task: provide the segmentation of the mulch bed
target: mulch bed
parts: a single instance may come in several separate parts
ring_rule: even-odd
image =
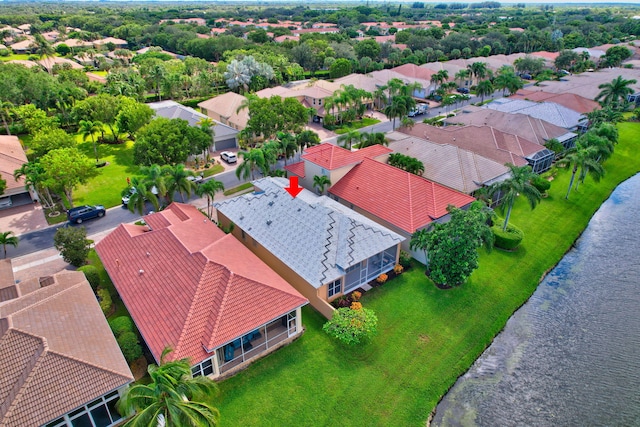
[[[332,301],[331,305],[336,308],[345,307],[350,307],[351,303],[353,302],[352,295],[353,292],[359,292],[363,295],[366,291],[360,287],[347,294]],[[373,288],[382,286],[397,276],[397,274],[392,270],[386,273],[388,277],[384,283],[380,283],[375,279],[367,283]],[[412,267],[408,267],[404,272],[408,271]]]

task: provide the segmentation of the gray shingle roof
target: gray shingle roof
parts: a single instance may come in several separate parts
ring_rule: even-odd
[[[551,102],[543,102],[539,103],[524,100],[500,98],[482,107],[509,113],[521,113],[539,119],[544,120],[557,126],[567,129],[572,129],[578,126],[585,118],[582,114],[561,105]]]
[[[198,126],[198,124],[202,119],[206,119],[209,117],[192,108],[184,106],[174,101],[168,100],[148,104],[154,111],[157,116],[163,117],[169,119],[174,119],[176,118],[186,120],[190,126]],[[214,125],[213,127],[215,139],[217,140],[234,137],[239,131],[214,120]]]
[[[264,178],[253,182],[262,191],[244,195],[215,204],[218,210],[313,286],[317,288],[342,276],[347,268],[403,241],[403,237],[336,202],[325,196],[317,196],[304,189],[296,198],[292,198],[283,188],[288,186],[288,181],[283,178]]]

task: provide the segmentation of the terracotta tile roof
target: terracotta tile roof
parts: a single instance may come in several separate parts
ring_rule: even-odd
[[[0,303],[8,300],[16,298],[18,296],[17,287],[16,289],[13,273],[12,264],[10,259],[2,259],[0,262]]]
[[[91,288],[81,272],[63,272],[53,276],[54,283],[23,296],[0,304],[0,373],[0,426],[32,426],[41,425],[132,381],[133,377],[102,312]]]
[[[27,160],[25,153],[17,136],[0,135],[0,177],[6,181],[6,188],[5,193],[9,194],[10,190],[16,190],[15,192],[21,192],[17,190],[23,190],[25,186],[24,178],[21,178],[16,181],[13,177],[13,174],[15,170],[20,168]]]
[[[174,349],[169,359],[188,358],[193,365],[211,356],[210,351],[269,322],[307,303],[306,299],[231,235],[227,235],[193,206],[174,203],[164,210],[144,217],[148,227],[122,224],[95,246],[96,250],[149,348],[157,361],[165,347],[170,346]]]
[[[198,107],[212,111],[221,116],[227,118],[230,122],[245,127],[249,117],[248,114],[248,109],[244,109],[237,111],[239,106],[246,100],[246,97],[232,92],[228,92],[223,94],[202,102],[198,104]]]
[[[305,178],[305,172],[304,163],[302,160],[301,162],[297,162],[292,164],[287,165],[284,169],[301,178]]]
[[[601,108],[600,104],[595,101],[573,93],[563,93],[557,94],[540,91],[522,90],[513,95],[509,98],[528,100],[536,102],[550,102],[558,104],[575,111],[584,114],[591,112],[595,109],[599,109]]]
[[[330,188],[329,192],[366,211],[396,226],[409,233],[413,232],[448,214],[447,205],[462,207],[474,201],[473,197],[386,164],[366,158],[361,163],[352,169],[334,185]]]
[[[38,63],[48,70],[52,69],[56,64],[61,66],[65,65],[69,65],[72,69],[76,69],[81,70],[85,68],[78,63],[67,58],[57,57],[46,57],[38,61]]]
[[[408,64],[410,63],[393,68],[392,67],[392,71],[402,74],[402,75],[416,79],[420,79],[431,82],[429,81],[435,72],[426,68],[418,66],[414,64]]]
[[[541,57],[548,60],[554,60],[558,57],[560,53],[558,52],[540,51],[536,51],[538,52],[533,52],[530,54],[537,57]]]
[[[334,170],[349,165],[359,163],[365,158],[374,158],[391,152],[393,151],[381,145],[375,145],[353,152],[329,143],[325,143],[312,147],[306,149],[301,157],[304,160],[309,161],[328,170]]]

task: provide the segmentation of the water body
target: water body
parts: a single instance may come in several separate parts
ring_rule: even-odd
[[[438,405],[432,426],[640,426],[640,173],[620,185],[594,216],[576,246],[543,281],[528,302],[511,317],[503,331]]]

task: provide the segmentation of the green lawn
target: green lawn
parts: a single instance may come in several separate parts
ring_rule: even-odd
[[[332,131],[338,134],[343,134],[348,132],[351,130],[359,129],[364,127],[371,126],[381,121],[377,119],[371,118],[364,117],[366,118],[349,123],[339,127],[337,127]]]
[[[232,195],[242,191],[253,187],[253,185],[251,182],[247,182],[235,187],[226,190],[222,193],[226,196]]]
[[[465,285],[453,290],[439,291],[424,275],[421,267],[416,267],[394,280],[365,294],[362,302],[378,314],[380,332],[373,342],[361,348],[346,348],[329,339],[321,330],[324,319],[311,308],[303,309],[304,335],[294,343],[259,361],[246,370],[220,384],[221,393],[218,402],[223,426],[242,425],[263,426],[298,425],[383,426],[422,426],[442,395],[473,362],[503,327],[512,313],[529,298],[544,273],[557,263],[586,226],[590,218],[618,183],[640,171],[637,146],[640,140],[640,123],[624,123],[620,125],[621,140],[613,157],[606,162],[607,176],[597,185],[589,177],[577,193],[573,191],[568,201],[564,199],[569,177],[568,171],[561,171],[553,182],[547,198],[533,211],[521,199],[515,206],[511,221],[525,231],[525,240],[517,252],[494,251],[490,254],[482,253],[479,268]]]
[[[0,60],[2,61],[19,60],[28,60],[31,55],[29,54],[11,54],[8,56],[0,56]]]

